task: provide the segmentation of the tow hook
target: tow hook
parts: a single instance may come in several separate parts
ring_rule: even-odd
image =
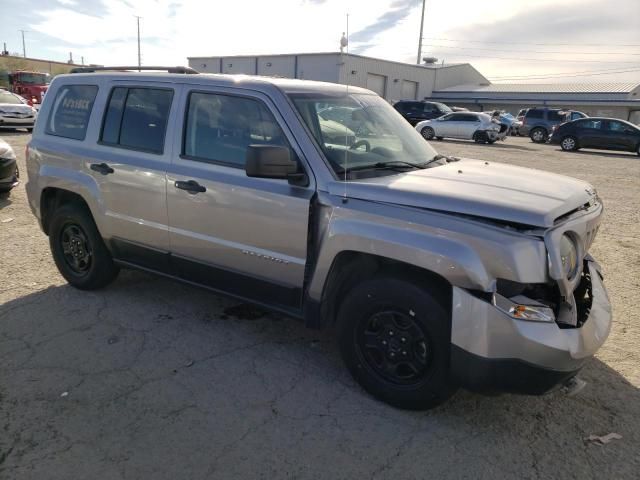
[[[586,386],[587,382],[583,380],[576,376],[575,376],[567,380],[564,384],[562,388],[563,392],[569,396],[574,396],[580,393]]]

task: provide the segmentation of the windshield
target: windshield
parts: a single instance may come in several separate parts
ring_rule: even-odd
[[[289,94],[296,107],[324,153],[331,166],[340,179],[354,178],[351,173],[369,171],[371,175],[387,175],[416,168],[424,168],[438,153],[383,99],[374,95],[358,94],[335,96],[315,93],[311,94]],[[340,115],[326,115],[330,112]],[[435,162],[431,166],[437,166]]]
[[[6,91],[0,91],[0,104],[23,104],[23,103],[20,99],[20,98],[13,94]]]
[[[16,75],[17,79],[20,83],[31,85],[44,85],[49,83],[49,74],[31,73],[20,73]]]
[[[434,102],[434,106],[435,105],[439,108],[441,112],[448,113],[452,112],[453,110],[449,107],[446,105],[442,103]]]

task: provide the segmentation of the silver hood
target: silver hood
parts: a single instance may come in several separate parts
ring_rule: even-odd
[[[34,114],[32,107],[28,105],[24,104],[18,104],[0,103],[0,111],[7,113],[33,114]]]
[[[347,197],[457,213],[540,227],[552,227],[555,219],[589,202],[595,194],[594,189],[586,182],[569,177],[538,170],[498,163],[466,159],[441,166],[364,180],[349,181],[347,188]],[[344,183],[334,182],[329,187],[329,192],[336,195],[344,195]]]

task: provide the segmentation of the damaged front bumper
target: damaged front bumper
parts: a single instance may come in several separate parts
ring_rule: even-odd
[[[559,322],[545,322],[516,319],[506,313],[497,306],[460,288],[453,288],[451,370],[453,379],[461,386],[472,390],[485,391],[505,391],[519,393],[542,394],[575,375],[603,344],[609,334],[612,316],[610,302],[597,265],[589,256],[585,261],[585,275],[591,303],[586,309],[582,298],[574,299],[572,315],[582,316],[577,327],[570,327]]]

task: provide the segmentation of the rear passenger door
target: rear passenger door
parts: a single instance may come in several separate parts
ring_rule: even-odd
[[[116,257],[154,269],[162,269],[158,262],[166,262],[169,243],[166,201],[166,170],[170,160],[170,149],[165,144],[166,132],[176,89],[161,84],[157,86],[143,86],[115,83],[111,85],[105,100],[105,107],[97,145],[91,159],[86,166],[89,173],[95,180],[103,199],[109,240]]]
[[[480,125],[480,120],[477,115],[469,114],[463,114],[459,116],[458,127],[458,137],[466,139],[472,139],[475,132]]]
[[[307,187],[295,186],[284,180],[248,178],[244,170],[247,147],[253,144],[266,144],[290,147],[294,156],[302,160],[301,153],[278,111],[266,96],[244,90],[196,88],[185,92],[181,108],[185,124],[176,129],[177,135],[174,139],[174,155],[168,173],[168,204],[172,266],[176,275],[234,295],[290,309],[300,307],[307,251],[310,200],[314,192],[313,177],[309,175],[311,184]]]
[[[603,124],[602,120],[587,119],[583,120],[580,120],[576,128],[577,130],[579,146],[582,148],[587,148],[601,146],[605,140],[604,137]]]

